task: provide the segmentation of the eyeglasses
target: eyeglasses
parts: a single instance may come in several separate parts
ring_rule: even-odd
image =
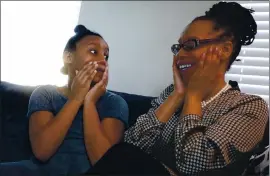
[[[181,44],[174,44],[171,46],[171,50],[175,56],[176,55],[179,53],[179,52],[181,48],[182,48],[187,51],[190,51],[198,47],[203,44],[206,44],[212,42],[218,42],[222,40],[219,38],[216,39],[203,39],[205,40],[192,39],[188,40]]]

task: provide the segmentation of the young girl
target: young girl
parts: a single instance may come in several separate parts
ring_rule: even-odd
[[[76,34],[69,40],[65,48],[63,57],[64,61],[63,73],[68,75],[68,84],[63,87],[58,87],[51,85],[40,86],[33,92],[30,98],[28,111],[30,140],[34,157],[31,161],[24,165],[38,175],[58,175],[80,174],[85,172],[102,157],[105,152],[113,145],[119,142],[123,135],[124,130],[128,123],[128,107],[125,101],[121,97],[106,90],[108,79],[108,66],[107,61],[109,57],[109,49],[108,45],[102,36],[85,28],[84,26],[78,25],[75,29]],[[6,173],[11,176],[12,171]]]

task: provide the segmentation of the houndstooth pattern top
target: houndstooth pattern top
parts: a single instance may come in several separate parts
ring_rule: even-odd
[[[158,159],[164,164],[176,172],[188,174],[195,174],[201,171],[212,169],[222,168],[236,160],[236,152],[247,152],[252,150],[262,139],[266,123],[269,117],[268,105],[262,98],[258,96],[241,93],[238,86],[231,88],[222,94],[205,107],[202,110],[203,117],[191,114],[180,118],[181,108],[176,111],[167,123],[163,123],[158,120],[155,114],[155,110],[163,103],[174,90],[173,83],[160,94],[160,96],[152,101],[152,108],[145,114],[138,117],[136,123],[125,132],[124,141],[130,143],[141,148],[142,150]]]

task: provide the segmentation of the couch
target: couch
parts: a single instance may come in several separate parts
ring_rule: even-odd
[[[0,154],[0,162],[18,161],[30,158],[32,154],[31,148],[28,135],[28,121],[26,117],[27,110],[29,98],[32,92],[37,86],[27,86],[14,84],[7,82],[1,82],[0,87]],[[155,97],[144,96],[112,91],[125,99],[129,107],[129,126],[135,123],[138,116],[147,112],[151,106],[151,100]],[[210,172],[203,173],[200,175],[222,175],[222,173],[231,174],[230,170],[234,170],[237,168],[243,171],[247,167],[249,163],[249,159],[255,151],[252,152],[242,157],[242,159],[227,168]],[[260,144],[259,148],[263,148],[269,145],[269,127],[265,131],[265,136],[263,140]]]

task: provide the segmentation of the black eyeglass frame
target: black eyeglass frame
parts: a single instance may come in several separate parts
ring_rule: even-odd
[[[194,41],[195,45],[194,46],[191,50],[192,50],[198,47],[203,44],[206,44],[214,42],[219,42],[223,39],[219,38],[214,38],[216,39],[201,39],[203,40],[196,39],[192,39],[188,40],[181,44],[180,43],[178,44],[174,44],[171,46],[171,50],[175,56],[176,55],[177,55],[182,47],[184,50],[185,43],[192,41]],[[189,51],[188,49],[187,51]]]

